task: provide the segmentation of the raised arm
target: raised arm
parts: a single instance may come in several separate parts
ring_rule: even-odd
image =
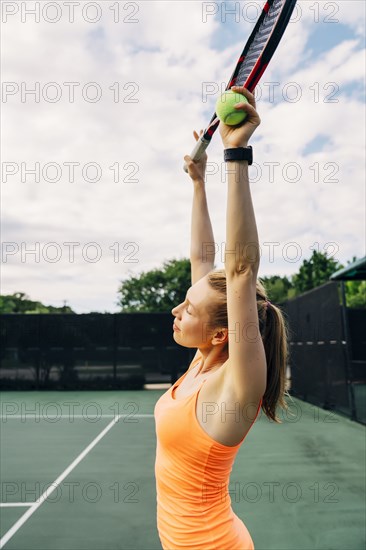
[[[247,161],[228,161],[226,165],[228,188],[226,227],[225,269],[227,274],[236,274],[250,271],[255,283],[259,265],[259,241],[253,205],[250,190]],[[224,148],[234,148],[247,147],[251,136],[260,123],[260,119],[255,109],[255,101],[253,95],[241,87],[237,90],[245,94],[250,103],[243,103],[241,110],[247,111],[247,120],[240,126],[230,126],[220,123],[220,131]]]
[[[257,403],[264,393],[266,388],[267,368],[264,348],[259,328],[256,293],[256,284],[259,266],[259,241],[249,182],[247,161],[230,161],[226,163],[228,192],[227,197],[227,210],[225,264],[227,283],[227,298],[229,341],[229,357],[226,371],[229,384],[243,405],[250,403]],[[224,148],[246,147],[251,136],[260,122],[253,95],[241,87],[236,90],[245,95],[250,102],[237,107],[247,112],[247,117],[241,126],[229,126],[220,122],[220,132]]]
[[[193,197],[191,223],[191,246],[190,250],[191,272],[192,285],[214,268],[215,254],[215,243],[208,208],[205,185],[205,174],[207,159],[207,153],[199,161],[195,162],[187,155],[184,158],[187,164],[189,176],[191,177],[193,184]],[[199,135],[194,131],[194,136],[197,142]]]

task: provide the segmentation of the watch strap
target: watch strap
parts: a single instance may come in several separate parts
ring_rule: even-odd
[[[224,149],[224,162],[231,161],[248,161],[248,165],[251,165],[253,161],[253,157],[252,146],[245,147],[241,147]]]

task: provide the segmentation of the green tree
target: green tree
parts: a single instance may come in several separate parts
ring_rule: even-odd
[[[163,269],[154,269],[147,272],[143,272],[137,276],[131,276],[122,282],[118,291],[120,295],[117,303],[121,308],[121,312],[127,313],[132,312],[168,312],[176,305],[184,301],[186,293],[191,283],[191,265],[189,259],[184,259],[178,260],[174,259],[163,263]]]
[[[47,306],[37,301],[32,301],[24,292],[17,292],[10,295],[0,295],[0,314],[11,313],[33,314],[44,313],[74,313],[70,307],[65,305],[61,307]]]
[[[16,303],[14,299],[13,300],[11,296],[0,296],[0,313],[6,314],[11,313],[13,313],[16,308]]]
[[[191,278],[190,261],[187,259],[166,261],[161,269],[156,269],[133,276],[121,282],[119,290],[119,298],[117,303],[121,308],[121,312],[168,312],[176,305],[183,301],[187,290],[191,284]],[[269,298],[272,302],[280,304],[305,292],[328,282],[331,274],[344,267],[332,258],[328,258],[326,254],[313,251],[311,258],[303,261],[298,272],[290,277],[276,275],[259,277],[267,290]],[[366,281],[347,281],[346,285],[347,307],[366,307],[365,300]],[[348,263],[353,263],[358,258],[354,258]]]
[[[345,287],[346,299],[347,307],[354,308],[366,308],[366,281],[345,281]]]
[[[346,301],[347,307],[356,308],[366,308],[366,281],[356,280],[352,281],[345,281],[345,287]],[[347,261],[347,266],[357,261],[359,259],[354,255],[351,261]]]
[[[291,282],[286,276],[282,277],[277,275],[273,276],[269,276],[259,277],[266,289],[268,294],[269,299],[274,303],[281,303],[287,300],[292,297],[294,291],[293,286]]]
[[[313,251],[313,254],[309,260],[304,260],[299,272],[292,277],[292,282],[296,295],[301,294],[307,291],[315,288],[329,281],[329,277],[335,272],[344,266],[340,264],[335,259],[326,257],[327,255],[319,252]]]

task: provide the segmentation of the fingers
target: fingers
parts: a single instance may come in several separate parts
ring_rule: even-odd
[[[246,97],[249,103],[245,102],[239,102],[234,105],[234,109],[239,110],[246,112],[248,116],[246,120],[248,120],[258,126],[261,122],[260,118],[256,110],[256,106],[254,96],[248,90],[243,87],[235,87],[231,87],[235,92],[240,93]]]
[[[256,106],[255,98],[253,94],[243,86],[232,86],[231,89],[232,90],[235,92],[240,93],[246,97],[251,105],[255,108]]]
[[[203,129],[201,129],[200,132],[199,136],[195,130],[194,129],[193,134],[194,136],[196,141],[198,141],[199,137],[202,136],[203,132]]]
[[[195,161],[188,155],[185,155],[183,158],[187,165],[192,164],[190,165],[194,166],[203,161],[207,160],[207,154],[205,153],[199,160]]]
[[[253,121],[256,120],[260,122],[260,119],[258,114],[254,107],[248,103],[239,103],[233,106],[237,110],[241,110],[247,113],[248,117]]]
[[[185,164],[187,168],[188,173],[191,177],[193,165],[193,162],[190,156],[189,155],[185,155],[184,158]]]
[[[190,167],[192,168],[198,165],[201,166],[201,165],[204,167],[208,157],[207,158],[207,153],[204,153],[200,158],[199,160],[194,160],[188,155],[184,155],[184,160],[187,166],[187,168]],[[197,142],[204,132],[201,128],[199,136],[198,133],[194,130],[193,129],[193,134]]]

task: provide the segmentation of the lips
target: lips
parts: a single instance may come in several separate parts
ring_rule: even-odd
[[[175,324],[174,322],[173,326],[173,330],[180,331],[180,330]]]

